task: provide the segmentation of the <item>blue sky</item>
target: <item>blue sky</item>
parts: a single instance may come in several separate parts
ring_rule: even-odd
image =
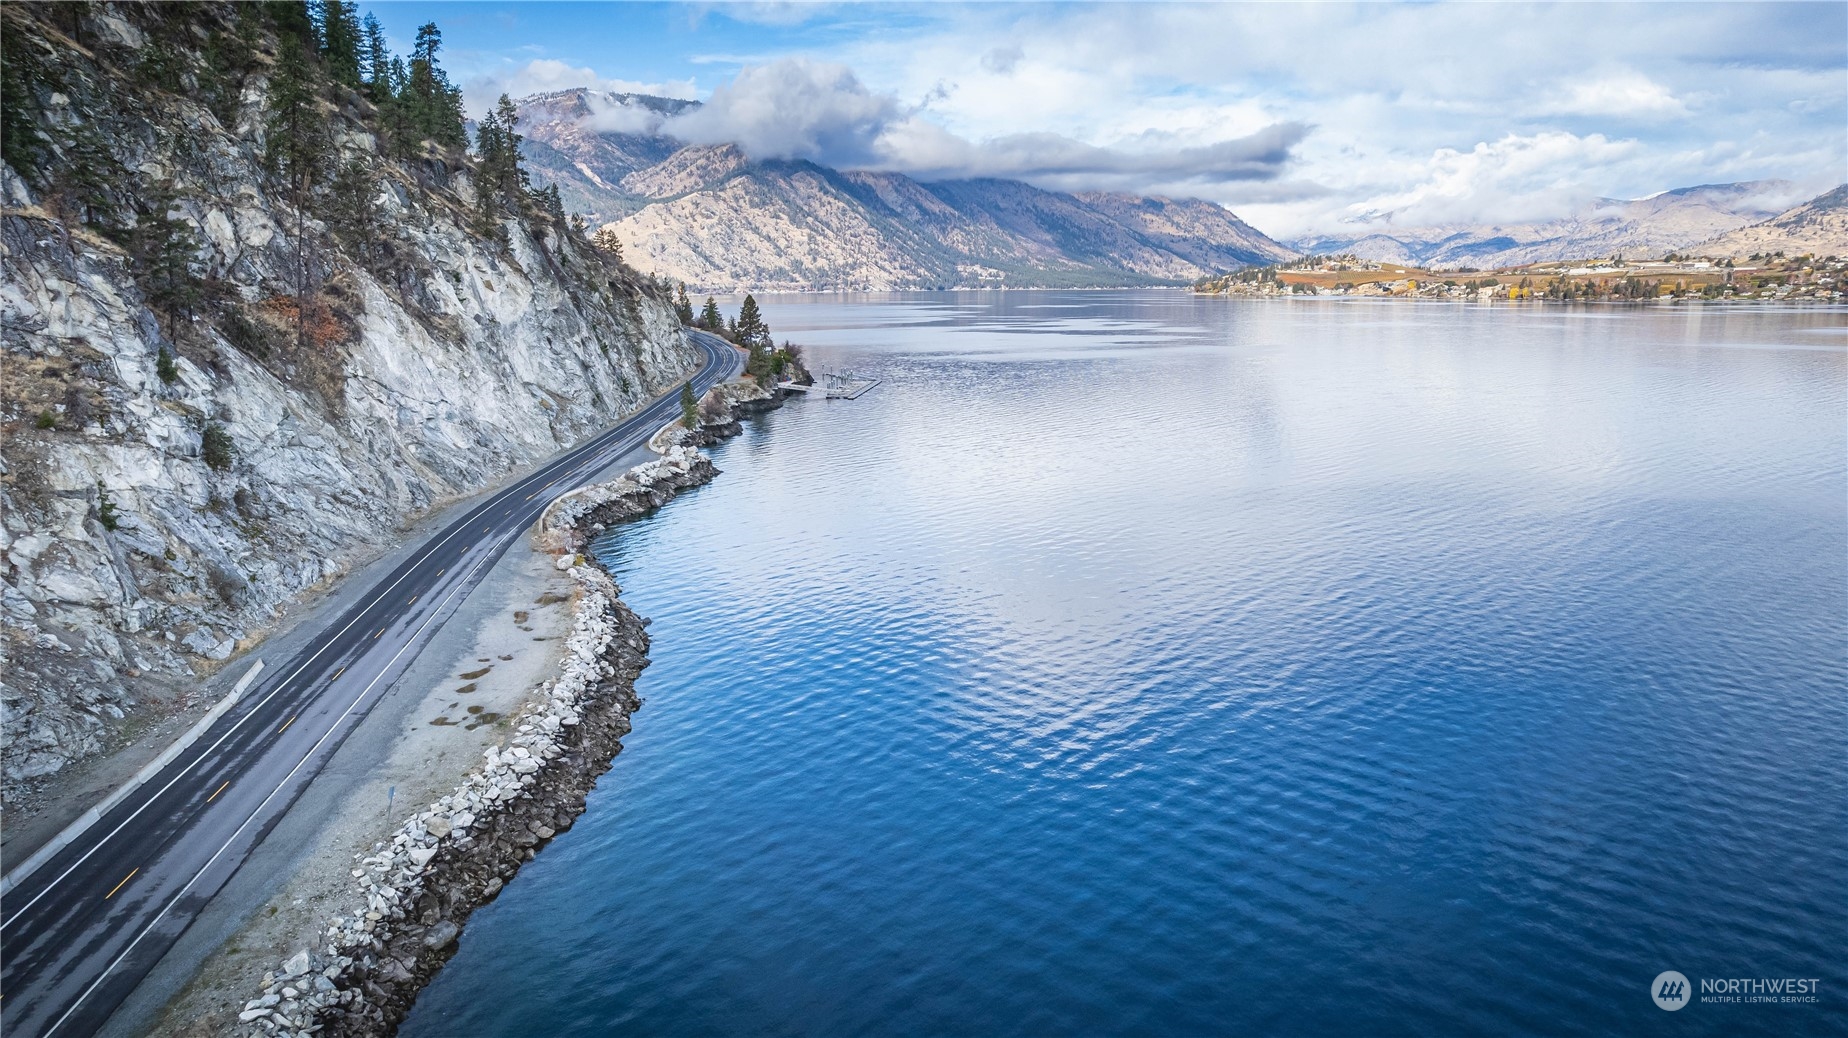
[[[1560,217],[1599,197],[1635,197],[1690,184],[1771,178],[1794,182],[1767,195],[1773,205],[1848,180],[1848,4],[1751,4],[743,4],[411,2],[370,5],[400,50],[426,20],[443,28],[446,64],[476,106],[497,95],[581,85],[672,94],[709,102],[704,112],[663,129],[694,142],[737,141],[756,154],[945,177],[998,174],[1061,189],[1115,189],[1213,198],[1274,235]]]

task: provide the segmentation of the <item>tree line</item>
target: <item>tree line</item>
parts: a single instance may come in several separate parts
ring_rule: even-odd
[[[684,284],[679,284],[673,303],[681,324],[718,335],[745,349],[748,355],[746,373],[765,385],[800,365],[801,348],[787,339],[780,347],[776,345],[770,329],[753,295],[746,294],[736,317],[728,318],[723,315],[713,296],[707,296],[703,307],[695,314]]]

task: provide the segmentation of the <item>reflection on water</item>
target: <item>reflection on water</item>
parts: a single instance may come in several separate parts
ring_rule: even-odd
[[[796,402],[716,451],[721,480],[600,544],[655,639],[636,730],[583,817],[470,923],[457,955],[415,1007],[404,1034],[1361,1034],[1831,1031],[1843,1014],[1844,741],[1848,734],[1848,454],[1842,441],[1848,344],[1840,311],[1560,309],[1195,299],[1182,293],[1025,293],[766,299],[775,332],[808,344],[812,367],[865,370],[886,380],[861,400]],[[1653,1007],[1645,986],[1665,968],[1700,976],[1822,977],[1824,1005]]]

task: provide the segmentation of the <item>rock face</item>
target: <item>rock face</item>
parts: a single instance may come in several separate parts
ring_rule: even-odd
[[[574,90],[531,97],[520,102],[527,150],[543,179],[617,231],[633,264],[705,291],[935,288],[940,287],[1080,287],[1180,283],[1249,264],[1264,264],[1295,255],[1214,203],[1108,194],[1071,194],[1041,190],[1016,181],[990,179],[921,183],[897,173],[835,170],[808,162],[753,161],[732,145],[686,146],[650,131],[694,102]]]
[[[1848,254],[1848,184],[1844,184],[1803,204],[1762,222],[1727,233],[1695,247],[1695,253],[1719,256],[1737,256],[1781,252],[1793,257],[1807,253],[1819,256]]]
[[[421,988],[452,955],[460,929],[475,909],[488,901],[555,835],[570,828],[584,809],[587,792],[621,749],[620,739],[630,731],[630,714],[641,706],[633,683],[649,662],[646,624],[619,599],[620,590],[609,575],[579,555],[589,538],[606,525],[642,515],[718,474],[708,457],[689,446],[669,446],[661,459],[638,466],[614,481],[575,492],[553,504],[541,521],[542,535],[564,552],[558,561],[581,587],[562,671],[514,721],[514,733],[503,746],[496,746],[454,792],[412,816],[385,845],[356,863],[354,898],[307,947],[264,976],[229,1032],[242,1038],[312,1034],[371,1038],[393,1034]]]
[[[1481,269],[1555,260],[1597,258],[1626,254],[1632,258],[1659,257],[1668,252],[1692,248],[1716,235],[1760,221],[1777,211],[1766,207],[1769,201],[1790,195],[1791,184],[1780,181],[1757,181],[1681,188],[1636,200],[1603,199],[1562,220],[1502,225],[1463,225],[1427,228],[1388,228],[1372,234],[1310,237],[1292,243],[1301,254],[1351,254],[1370,260],[1428,267],[1473,266]]]
[[[0,318],[5,328],[3,526],[6,686],[0,689],[0,758],[9,797],[107,742],[113,722],[132,711],[146,682],[178,687],[259,636],[284,605],[390,540],[405,521],[576,442],[683,380],[698,362],[659,285],[594,253],[557,220],[535,212],[481,226],[467,159],[429,150],[415,163],[387,160],[369,129],[369,102],[339,86],[329,95],[336,165],[365,165],[375,177],[362,199],[373,230],[361,236],[330,231],[319,199],[298,210],[265,164],[264,110],[273,62],[260,51],[234,89],[210,86],[209,46],[232,33],[240,15],[231,5],[67,5],[55,10],[7,5],[8,104],[37,129],[36,151],[9,146],[0,176]],[[154,301],[137,236],[162,215],[177,223],[182,279],[197,291],[185,304]],[[73,199],[69,179],[82,168],[116,171],[86,199]],[[168,88],[142,72],[158,55]]]

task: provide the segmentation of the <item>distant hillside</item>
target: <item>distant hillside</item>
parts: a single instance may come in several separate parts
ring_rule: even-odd
[[[1799,206],[1786,211],[1768,220],[1729,232],[1696,246],[1694,251],[1719,256],[1747,256],[1755,254],[1782,252],[1792,256],[1808,253],[1818,255],[1848,255],[1848,184],[1844,184]]]
[[[568,207],[614,227],[633,265],[705,289],[888,289],[930,287],[1080,287],[1186,283],[1205,275],[1295,255],[1214,203],[1102,193],[1076,195],[1042,190],[1016,181],[986,179],[921,183],[901,174],[836,170],[804,161],[753,161],[731,146],[686,146],[648,129],[694,102],[572,90],[522,100],[520,127],[536,182],[557,184]]]
[[[519,130],[526,137],[521,149],[533,178],[540,184],[557,184],[565,207],[597,223],[620,217],[645,203],[632,197],[617,185],[629,174],[659,164],[681,146],[676,141],[644,133],[600,132],[589,127],[601,115],[620,110],[669,116],[696,104],[688,101],[633,94],[595,94],[579,89],[532,96],[521,100]]]
[[[1779,180],[1685,187],[1638,200],[1603,199],[1566,219],[1524,224],[1454,226],[1383,231],[1361,236],[1319,236],[1299,239],[1293,243],[1301,252],[1313,254],[1351,253],[1364,259],[1438,268],[1465,266],[1485,268],[1558,260],[1624,254],[1658,256],[1670,251],[1679,251],[1774,215],[1776,208],[1767,208],[1763,200],[1789,194],[1791,185]]]

